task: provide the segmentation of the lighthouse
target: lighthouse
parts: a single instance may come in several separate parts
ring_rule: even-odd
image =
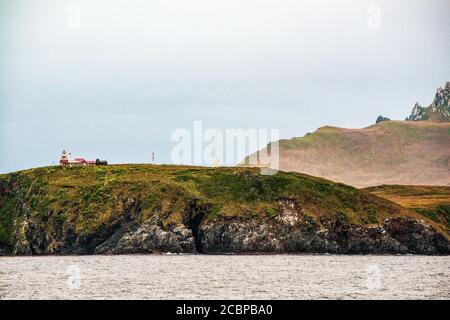
[[[60,165],[63,165],[61,166],[67,165],[69,161],[68,156],[65,150],[63,150],[60,158]]]

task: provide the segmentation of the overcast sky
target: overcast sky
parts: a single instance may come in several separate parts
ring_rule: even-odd
[[[416,101],[425,106],[431,102],[437,88],[450,80],[450,0],[359,1],[330,1],[198,0],[124,1],[0,0],[0,173],[57,163],[62,148],[86,158],[103,158],[115,163],[150,163],[152,151],[156,153],[156,162],[170,163],[171,133],[178,128],[193,129],[194,120],[203,121],[204,128],[278,128],[283,139],[303,135],[325,125],[356,128],[372,125],[379,114],[395,119],[405,119]]]

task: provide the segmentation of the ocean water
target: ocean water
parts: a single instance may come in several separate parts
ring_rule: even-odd
[[[450,299],[450,257],[408,256],[357,256],[335,255],[261,255],[257,256],[163,255],[131,255],[129,256],[57,256],[35,257],[0,257],[0,299],[219,299]]]

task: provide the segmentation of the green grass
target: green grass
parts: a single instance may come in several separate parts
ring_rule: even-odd
[[[15,199],[13,198],[3,200],[0,209],[0,244],[8,244],[12,230],[13,214],[12,214],[15,210]]]
[[[124,214],[124,206],[128,199],[134,199],[138,204],[140,212],[137,222],[142,222],[156,214],[164,214],[164,223],[181,223],[186,204],[193,199],[197,199],[200,204],[206,204],[210,209],[205,219],[212,220],[224,217],[234,217],[258,219],[274,219],[278,214],[278,199],[288,198],[297,202],[303,214],[311,216],[330,216],[343,215],[349,223],[362,224],[373,224],[393,215],[408,215],[410,212],[390,202],[349,186],[310,176],[296,173],[279,172],[272,176],[261,175],[258,169],[241,167],[229,168],[216,168],[177,166],[135,165],[113,165],[115,166],[70,168],[62,167],[47,167],[0,175],[0,243],[8,243],[13,229],[13,222],[15,218],[23,219],[27,209],[33,222],[51,231],[51,223],[54,219],[72,225],[77,234],[88,234],[100,228],[110,221]]]

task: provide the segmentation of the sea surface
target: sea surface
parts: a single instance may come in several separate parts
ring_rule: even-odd
[[[249,256],[231,255],[132,255],[128,256],[57,256],[35,257],[0,257],[0,299],[205,299],[450,299],[450,256],[439,257],[421,256],[358,256],[336,255],[265,255]]]

